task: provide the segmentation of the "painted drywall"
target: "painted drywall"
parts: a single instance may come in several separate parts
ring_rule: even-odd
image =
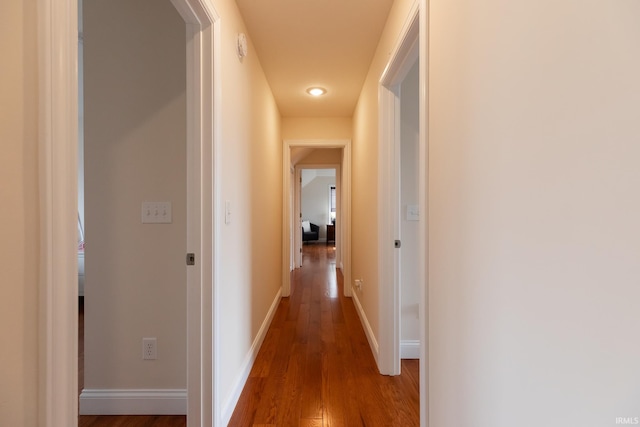
[[[317,177],[335,177],[336,175],[335,168],[327,169],[320,169],[306,168],[301,170],[301,186],[303,187],[310,183],[311,181]]]
[[[2,98],[0,105],[0,205],[0,255],[2,274],[0,281],[0,395],[0,426],[36,427],[38,410],[38,312],[39,222],[38,157],[38,118],[37,33],[32,21],[36,13],[36,3],[17,0],[7,0],[0,3],[0,54],[2,58],[0,69],[0,91]]]
[[[184,22],[168,0],[157,1],[93,0],[84,4],[85,183],[86,245],[85,278],[85,389],[186,389],[186,267],[184,261],[186,246],[186,34]],[[172,224],[141,224],[141,210],[143,201],[167,201],[172,203]],[[142,337],[157,337],[158,360],[142,361]]]
[[[637,114],[640,103],[640,25],[640,3],[634,0],[600,1],[504,1],[438,0],[430,2],[429,109],[429,390],[430,426],[509,427],[612,426],[621,424],[615,419],[640,417],[640,341],[637,334],[640,329],[640,221],[640,167],[640,121]]]
[[[219,0],[214,2],[221,19],[221,75],[222,79],[220,145],[218,156],[220,203],[230,202],[231,211],[230,224],[224,224],[224,217],[218,217],[220,249],[218,271],[220,319],[218,361],[220,367],[219,394],[224,412],[233,411],[233,395],[243,384],[241,380],[246,368],[252,345],[282,284],[282,141],[280,115],[247,31],[234,0]],[[237,56],[236,45],[237,35],[240,31],[248,34],[248,55],[240,61]]]
[[[287,117],[282,119],[282,135],[285,140],[292,139],[351,139],[352,133],[352,119],[345,117],[338,117],[299,118]]]
[[[400,233],[402,244],[400,251],[401,327],[401,341],[415,344],[420,341],[419,306],[421,285],[419,281],[419,268],[425,264],[419,253],[419,221],[407,220],[407,210],[409,205],[418,206],[419,134],[419,65],[417,61],[401,84],[400,91],[401,95],[400,128],[401,133],[400,198]],[[414,352],[413,357],[418,356]]]
[[[371,230],[378,230],[378,201],[377,192],[379,107],[378,100],[378,83],[408,15],[413,2],[408,0],[398,0],[394,2],[362,90],[353,118],[352,165],[352,278],[363,280],[362,292],[358,292],[358,297],[376,339],[379,335],[378,260],[378,233]]]
[[[342,149],[338,148],[337,149],[331,148],[324,148],[318,149],[312,151],[299,161],[296,163],[299,165],[334,165],[342,163]]]
[[[326,242],[326,225],[330,223],[329,206],[329,187],[336,185],[335,168],[332,176],[314,176],[312,180],[302,187],[301,192],[301,211],[303,220],[307,220],[319,226],[319,241]],[[305,180],[304,174],[312,174],[316,171],[312,169],[302,169],[303,183]]]

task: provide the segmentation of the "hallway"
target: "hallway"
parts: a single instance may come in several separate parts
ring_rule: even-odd
[[[402,375],[395,377],[380,376],[352,300],[343,296],[342,274],[336,271],[334,247],[317,244],[303,246],[303,267],[292,272],[292,297],[282,299],[229,424],[234,427],[257,426],[419,426],[418,360],[405,360],[402,364]]]

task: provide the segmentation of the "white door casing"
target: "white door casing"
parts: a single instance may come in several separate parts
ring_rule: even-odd
[[[391,182],[392,177],[398,181],[397,160],[394,156],[399,142],[397,89],[417,55],[419,63],[419,179],[419,257],[424,263],[419,271],[420,293],[419,315],[420,319],[420,427],[429,427],[429,365],[428,361],[429,341],[429,294],[428,271],[429,266],[428,239],[429,232],[428,203],[428,159],[428,65],[429,7],[428,0],[416,0],[413,4],[400,36],[379,83],[380,123],[379,162],[379,236],[380,332],[379,368],[382,373],[391,374],[399,371],[400,358],[399,349],[399,290],[396,285],[398,259],[393,254],[394,216],[400,214],[389,207],[397,206],[397,196],[393,195],[392,188],[397,189],[397,181]]]
[[[420,22],[419,15],[419,3],[415,2],[379,82],[380,119],[379,146],[379,174],[378,178],[379,190],[378,256],[380,332],[378,362],[380,373],[388,375],[400,375],[400,251],[394,247],[394,242],[400,238],[400,85],[419,57]],[[420,133],[424,133],[423,118],[421,114]],[[425,211],[422,203],[419,207],[421,214]],[[419,168],[423,169],[425,165],[421,161]],[[424,284],[424,277],[419,282]]]
[[[419,224],[419,258],[425,262],[419,272],[419,280],[422,285],[420,289],[420,338],[421,342],[419,366],[419,385],[420,427],[428,427],[429,423],[429,362],[428,358],[429,344],[429,255],[429,197],[428,193],[429,185],[429,145],[428,130],[429,126],[428,93],[429,70],[428,65],[429,52],[428,48],[429,18],[428,0],[419,0],[419,127],[419,141],[418,160],[419,166],[418,177],[419,209],[422,219]]]

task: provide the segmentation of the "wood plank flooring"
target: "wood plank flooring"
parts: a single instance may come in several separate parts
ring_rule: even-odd
[[[292,273],[292,295],[281,301],[229,424],[232,427],[330,427],[387,426],[410,427],[419,425],[419,369],[417,360],[403,360],[402,375],[395,377],[381,376],[378,371],[352,300],[343,296],[342,274],[335,267],[335,248],[322,245],[304,245],[303,268]],[[78,427],[186,427],[186,416],[80,416]],[[83,311],[81,306],[79,340],[79,389],[83,387]]]
[[[304,245],[303,267],[292,274],[292,293],[290,298],[284,298],[281,302],[229,424],[233,427],[312,426],[322,427],[337,426],[353,427],[360,426],[395,426],[410,427],[419,425],[418,360],[405,360],[402,364],[402,375],[395,377],[381,376],[378,371],[352,300],[343,296],[342,274],[335,267],[335,248],[322,245]]]

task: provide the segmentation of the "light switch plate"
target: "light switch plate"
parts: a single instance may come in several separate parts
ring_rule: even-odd
[[[419,209],[418,205],[407,205],[406,210],[406,220],[409,221],[419,221]]]
[[[142,211],[141,215],[142,219],[142,223],[158,224],[165,223],[172,223],[172,209],[171,202],[142,202]]]
[[[225,200],[225,224],[230,224],[231,222],[231,202],[227,200],[226,202]]]

